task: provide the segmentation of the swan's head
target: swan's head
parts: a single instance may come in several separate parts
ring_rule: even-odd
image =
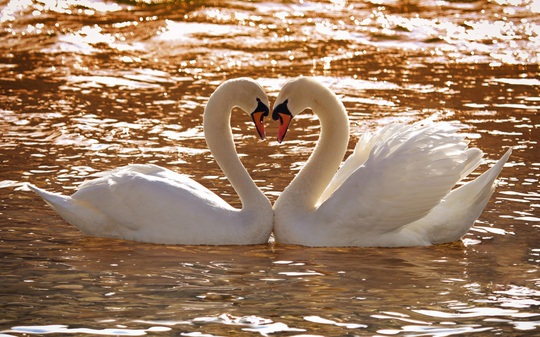
[[[263,88],[255,81],[249,78],[238,78],[225,81],[218,87],[210,97],[205,108],[204,119],[205,128],[214,122],[220,124],[224,121],[217,116],[222,114],[223,109],[232,109],[236,107],[250,115],[256,127],[258,133],[261,139],[265,140],[264,118],[269,115],[269,103],[268,98]]]
[[[286,83],[281,90],[275,102],[272,117],[276,122],[278,119],[280,124],[277,139],[280,144],[283,140],[293,117],[300,113],[305,109],[311,107],[313,103],[313,96],[310,88],[314,85],[319,85],[313,79],[305,77],[299,77]]]
[[[251,117],[256,127],[258,134],[263,141],[265,137],[264,118],[269,115],[269,101],[267,95],[262,87],[255,81],[249,78],[239,78],[231,81],[236,83],[237,87],[235,89],[233,94],[238,97],[237,106],[242,110],[248,113]]]

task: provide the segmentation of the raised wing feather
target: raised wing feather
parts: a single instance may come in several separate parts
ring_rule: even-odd
[[[367,132],[362,135],[359,139],[352,154],[348,157],[336,173],[328,186],[319,199],[319,205],[323,202],[355,171],[362,165],[365,163],[376,144],[384,143],[399,131],[400,125],[390,124],[375,133]]]
[[[393,125],[383,130],[383,136],[378,137],[366,161],[349,175],[327,200],[318,208],[318,214],[330,222],[336,222],[335,226],[345,234],[349,231],[356,234],[360,229],[368,235],[381,235],[395,230],[426,215],[432,208],[439,204],[441,200],[473,165],[467,154],[467,144],[464,140],[464,136],[457,133],[458,126],[440,122],[436,123],[405,125]]]

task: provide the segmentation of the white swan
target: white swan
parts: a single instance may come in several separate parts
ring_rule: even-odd
[[[313,79],[302,77],[285,83],[274,104],[273,119],[280,121],[277,141],[282,142],[292,117],[310,107],[320,120],[321,132],[319,141],[313,153],[303,168],[279,197],[274,206],[274,233],[276,242],[314,246],[414,246],[435,244],[459,240],[469,229],[481,213],[495,188],[495,180],[510,154],[510,149],[493,167],[476,179],[456,189],[451,189],[480,164],[482,153],[478,148],[468,148],[463,135],[457,133],[458,127],[449,123],[418,123],[411,125],[391,125],[374,135],[365,135],[359,140],[354,152],[337,171],[349,141],[349,124],[345,109],[334,93]]]
[[[188,177],[155,165],[131,165],[115,169],[94,180],[84,182],[71,197],[48,192],[31,185],[31,189],[41,196],[59,215],[88,235],[166,244],[192,244],[215,245],[250,244],[267,243],[272,229],[273,215],[271,203],[255,184],[237,156],[230,126],[230,114],[234,107],[250,112],[261,138],[264,138],[263,118],[269,113],[267,96],[261,87],[252,79],[242,78],[227,81],[220,85],[210,97],[204,113],[204,132],[209,149],[238,194],[242,204],[242,209],[235,209],[214,193]]]

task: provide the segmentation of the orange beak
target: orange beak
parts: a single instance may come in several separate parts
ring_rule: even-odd
[[[264,124],[265,112],[263,111],[256,111],[251,114],[254,123],[256,127],[258,133],[262,141],[265,139],[265,131]],[[268,114],[268,112],[265,113]]]
[[[291,121],[293,117],[288,107],[288,100],[286,100],[274,107],[272,115],[272,120],[279,120],[280,125],[279,126],[277,139],[278,143],[282,142],[286,134]]]
[[[278,113],[279,122],[280,124],[279,126],[277,139],[278,143],[282,142],[288,130],[288,128],[292,119],[292,117],[290,114]]]
[[[256,127],[258,133],[262,141],[266,138],[265,137],[264,118],[269,115],[269,109],[266,104],[262,103],[262,101],[258,98],[256,99],[258,103],[256,108],[251,114],[252,119]]]

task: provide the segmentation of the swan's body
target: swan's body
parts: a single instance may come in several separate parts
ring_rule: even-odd
[[[218,87],[207,103],[204,115],[204,130],[207,143],[214,157],[237,192],[242,202],[242,209],[235,209],[214,193],[186,176],[155,165],[131,165],[106,172],[99,178],[83,183],[71,197],[51,193],[30,185],[59,215],[88,235],[167,244],[194,244],[221,245],[266,243],[272,230],[273,212],[269,201],[254,183],[237,156],[230,127],[230,112],[236,106],[245,111],[250,111],[260,134],[263,139],[262,118],[268,114],[268,98],[260,86],[250,79],[229,80]]]
[[[274,106],[273,118],[281,120],[278,141],[283,139],[291,118],[305,109],[310,107],[319,118],[321,125],[321,135],[314,152],[304,167],[276,201],[274,207],[274,234],[277,242],[315,246],[421,246],[459,240],[470,228],[481,213],[495,188],[495,180],[509,156],[510,150],[491,168],[479,177],[455,189],[451,189],[481,163],[482,152],[476,148],[468,148],[464,136],[458,133],[458,127],[449,123],[418,123],[411,125],[390,125],[375,135],[367,134],[360,139],[353,153],[339,169],[349,138],[349,125],[345,109],[334,93],[314,80],[307,78],[299,78],[286,84],[282,89]]]

